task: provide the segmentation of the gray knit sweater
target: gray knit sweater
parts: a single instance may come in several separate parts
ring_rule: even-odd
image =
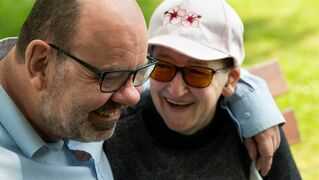
[[[115,180],[194,180],[229,180],[237,180],[248,179],[249,173],[250,160],[246,150],[239,138],[236,130],[227,113],[223,110],[218,108],[215,116],[210,125],[196,134],[189,136],[179,134],[168,129],[155,109],[150,97],[144,98],[142,104],[128,110],[117,126],[113,137],[104,144],[104,149],[110,162]],[[283,136],[281,146],[274,158],[274,164],[269,174],[265,179],[301,179],[298,171],[292,158],[287,142]]]

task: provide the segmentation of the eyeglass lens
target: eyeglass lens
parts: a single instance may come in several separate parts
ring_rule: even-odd
[[[115,91],[119,89],[127,82],[131,75],[132,73],[133,75],[133,83],[135,87],[140,86],[147,81],[155,65],[153,64],[149,64],[135,71],[125,71],[107,72],[105,75],[103,79],[103,81],[101,85],[101,90],[104,92],[111,92]]]

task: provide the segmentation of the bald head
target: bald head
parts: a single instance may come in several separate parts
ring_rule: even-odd
[[[145,21],[142,13],[138,5],[135,0],[120,0],[122,1],[114,0],[98,0],[94,1],[85,1],[84,6],[88,6],[81,11],[81,22],[86,26],[90,26],[94,28],[105,26],[103,27],[109,29],[110,33],[115,32],[119,33],[117,28],[122,28],[132,32],[136,32],[140,31],[139,34],[145,37],[147,32]],[[102,31],[102,29],[99,30]]]
[[[115,0],[70,0],[66,1],[62,0],[37,0],[23,26],[19,38],[18,47],[18,51],[22,58],[24,57],[25,50],[28,44],[34,39],[41,39],[60,45],[66,50],[71,50],[73,45],[78,43],[85,44],[88,38],[94,38],[95,41],[101,40],[101,36],[105,36],[108,35],[111,41],[108,43],[112,43],[112,37],[114,34],[123,35],[119,37],[126,38],[128,33],[134,34],[140,36],[138,40],[142,45],[147,39],[147,31],[143,15],[135,0],[123,0],[119,1]],[[77,40],[80,36],[81,41],[77,41]]]
[[[134,53],[144,53],[146,56],[147,42],[147,30],[144,18],[140,9],[135,0],[97,0],[93,1],[81,1],[83,8],[81,12],[79,26],[77,30],[77,34],[75,40],[74,45],[80,47],[88,47],[102,48],[106,49],[110,48],[121,51],[123,44],[126,46],[125,50]]]

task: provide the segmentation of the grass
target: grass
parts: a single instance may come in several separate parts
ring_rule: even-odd
[[[245,38],[246,58],[243,66],[247,66],[270,59],[278,59],[290,87],[289,93],[275,100],[280,108],[291,107],[295,110],[302,139],[302,142],[291,147],[295,159],[302,175],[304,180],[311,180],[319,178],[319,172],[316,167],[319,167],[319,132],[317,129],[319,126],[319,121],[316,116],[319,111],[319,82],[318,78],[319,58],[319,25],[316,19],[319,19],[319,1],[315,0],[306,0],[302,1],[288,0],[283,0],[279,1],[273,0],[247,0],[243,1],[233,0],[229,0],[229,2],[243,19],[245,27]],[[18,35],[19,29],[34,0],[0,0],[0,38]],[[148,21],[152,12],[161,0],[137,0],[141,7]]]
[[[18,36],[20,28],[27,15],[31,8],[31,7],[35,1],[36,0],[1,0],[0,3],[0,38],[16,36]]]
[[[258,1],[246,0],[244,4],[238,1],[232,0],[230,2],[234,8],[238,11],[244,22],[246,30],[245,37],[246,54],[245,66],[266,60],[275,58],[279,60],[282,69],[286,77],[290,87],[289,93],[276,100],[279,107],[291,107],[295,110],[301,135],[302,142],[291,147],[294,156],[303,178],[308,180],[317,179],[319,173],[316,168],[319,167],[319,131],[315,128],[319,126],[319,121],[316,115],[319,110],[319,82],[316,71],[319,66],[319,25],[313,22],[313,20],[319,18],[319,12],[316,7],[319,7],[319,2],[314,0],[301,1],[287,0],[278,1],[272,0],[267,1],[263,0]]]

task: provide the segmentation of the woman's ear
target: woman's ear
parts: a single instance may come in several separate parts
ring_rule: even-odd
[[[237,83],[240,77],[240,68],[238,67],[234,67],[228,75],[228,80],[224,87],[222,91],[222,95],[225,97],[228,97],[233,95],[235,91]]]
[[[30,81],[32,86],[39,91],[44,89],[46,87],[48,71],[48,65],[49,61],[48,61],[51,50],[51,48],[45,41],[39,40],[32,40],[28,45],[25,52],[25,62],[28,74],[29,74]]]

